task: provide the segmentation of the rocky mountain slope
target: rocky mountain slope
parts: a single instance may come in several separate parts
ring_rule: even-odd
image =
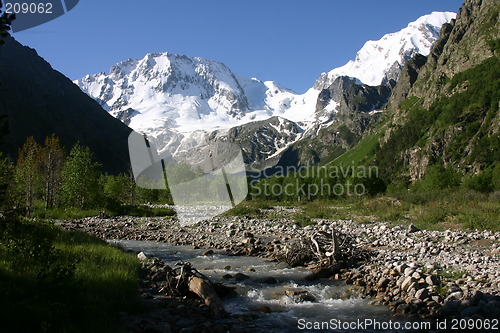
[[[381,107],[387,100],[391,85],[398,75],[404,63],[416,53],[427,55],[438,36],[442,24],[451,20],[455,13],[435,13],[420,18],[398,32],[386,35],[380,41],[368,41],[354,59],[344,66],[321,75],[313,87],[303,94],[298,94],[271,81],[263,82],[257,79],[249,79],[236,75],[222,63],[200,58],[194,58],[167,53],[150,53],[140,60],[130,59],[113,66],[108,74],[104,73],[89,75],[74,82],[114,116],[138,131],[156,139],[159,149],[178,157],[186,150],[207,145],[215,138],[225,138],[231,141],[242,142],[246,162],[256,162],[263,167],[272,166],[290,145],[297,141],[317,136],[320,131],[331,125],[335,118],[348,119],[348,127],[359,136],[370,120],[369,113]],[[389,86],[389,88],[370,88],[362,83]],[[292,132],[274,130],[282,124]],[[356,104],[353,116],[348,114],[352,111],[351,104]],[[349,93],[344,95],[347,88]]]
[[[382,119],[360,143],[354,150],[370,152],[357,160],[358,163],[375,163],[389,182],[412,182],[426,177],[430,170],[439,175],[436,179],[442,182],[456,182],[465,174],[464,182],[476,179],[478,188],[489,189],[500,185],[500,120],[499,116],[500,84],[500,37],[499,22],[500,2],[493,0],[466,0],[460,9],[456,19],[442,28],[440,37],[427,57],[417,56],[407,63],[401,74]],[[373,137],[378,137],[377,144],[373,145]],[[368,144],[372,144],[372,149],[367,149]]]
[[[8,129],[8,134],[2,137],[2,152],[15,160],[19,149],[24,143],[27,137],[32,136],[39,142],[43,142],[46,137],[54,133],[60,138],[62,143],[68,149],[77,142],[90,147],[105,170],[111,172],[122,172],[128,169],[129,160],[127,142],[131,129],[102,110],[99,105],[85,94],[66,77],[53,69],[47,62],[37,55],[36,51],[20,44],[9,36],[0,48],[0,115],[5,115]]]

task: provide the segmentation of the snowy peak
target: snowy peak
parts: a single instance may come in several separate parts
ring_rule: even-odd
[[[438,39],[441,26],[455,18],[456,14],[451,12],[435,12],[421,17],[398,32],[386,34],[379,40],[366,42],[356,55],[355,59],[350,61],[345,65],[335,69],[327,73],[323,73],[315,83],[314,88],[319,90],[327,88],[338,76],[347,76],[356,78],[363,83],[374,86],[383,84],[390,79],[397,79],[398,74],[404,63],[418,53],[424,55],[428,55],[433,44]]]
[[[101,101],[102,105],[111,111],[120,110],[126,103],[130,108],[149,100],[154,96],[163,96],[167,97],[176,95],[191,96],[199,96],[201,100],[214,103],[212,99],[217,92],[220,98],[219,102],[232,112],[238,112],[243,110],[247,107],[243,92],[235,76],[224,64],[217,62],[200,58],[190,58],[186,56],[169,53],[150,53],[140,60],[130,59],[119,63],[110,69],[109,75],[102,73],[86,77],[76,82],[80,87],[94,97]],[[169,98],[165,98],[156,101],[166,105],[170,102]]]
[[[140,60],[131,59],[118,63],[110,69],[109,74],[103,73],[88,75],[75,82],[80,88],[96,100],[110,113],[126,122],[135,130],[166,126],[182,131],[220,126],[229,127],[253,120],[268,118],[275,108],[286,108],[276,99],[283,99],[283,95],[293,95],[296,94],[272,82],[265,82],[255,79],[248,79],[236,75],[222,63],[197,57],[191,57],[169,53],[150,53]]]
[[[141,60],[131,59],[120,62],[110,69],[109,74],[103,73],[87,76],[75,82],[82,90],[99,102],[102,107],[134,129],[152,134],[163,128],[168,128],[181,132],[191,132],[195,130],[211,130],[219,128],[229,128],[253,121],[263,120],[273,116],[279,116],[297,122],[310,122],[321,121],[315,112],[320,90],[327,89],[340,75],[356,78],[358,82],[373,85],[385,84],[389,79],[396,79],[404,63],[416,53],[427,54],[438,37],[441,25],[455,17],[455,13],[445,13],[435,12],[421,17],[399,32],[388,34],[378,41],[368,41],[358,53],[354,59],[343,66],[322,74],[310,90],[300,95],[271,81],[263,82],[255,78],[249,79],[236,75],[223,63],[206,59],[170,53],[149,53]],[[331,112],[336,112],[333,103]]]

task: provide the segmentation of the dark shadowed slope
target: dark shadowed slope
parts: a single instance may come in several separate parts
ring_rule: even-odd
[[[67,78],[55,70],[31,48],[23,46],[12,38],[8,37],[4,46],[0,47],[0,115],[7,115],[9,133],[2,138],[2,151],[14,160],[20,148],[28,136],[34,136],[37,141],[43,142],[44,138],[54,133],[59,137],[64,145],[68,149],[78,141],[83,145],[89,146],[94,153],[96,158],[103,166],[104,170],[114,173],[125,171],[129,162],[127,146],[127,139],[131,129],[111,116]]]

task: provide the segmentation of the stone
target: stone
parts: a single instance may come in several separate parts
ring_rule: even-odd
[[[377,288],[385,289],[388,285],[390,283],[390,279],[383,277],[378,281],[377,286]]]
[[[412,275],[415,271],[415,269],[411,267],[409,267],[404,270],[404,275],[408,277]]]
[[[398,276],[399,274],[400,273],[396,270],[391,270],[389,274],[392,276]]]
[[[470,307],[466,307],[460,312],[460,316],[463,318],[471,317],[472,316],[479,313],[481,309],[481,307],[479,306],[468,306]]]
[[[408,233],[414,233],[420,231],[420,229],[415,226],[412,223],[408,228]]]
[[[256,281],[256,282],[266,284],[275,284],[279,282],[276,278],[272,277],[263,277],[265,278],[261,278],[257,280]]]
[[[299,296],[295,298],[297,302],[316,302],[316,298],[313,296],[307,293],[306,294],[302,294],[298,295]]]
[[[208,250],[201,252],[201,254],[200,255],[204,256],[213,255],[214,253],[214,251],[209,249],[210,250]]]
[[[416,283],[416,280],[412,277],[410,276],[405,279],[401,285],[401,289],[405,291],[408,291],[412,285]]]
[[[411,308],[410,304],[404,303],[402,303],[398,305],[395,310],[395,313],[399,315],[406,315],[410,313],[411,309]]]
[[[296,296],[301,294],[305,294],[308,293],[307,290],[296,288],[290,288],[292,289],[287,289],[285,290],[285,294],[289,296]]]
[[[142,261],[146,261],[148,258],[144,252],[140,252],[137,254],[137,258]]]
[[[495,319],[500,318],[500,302],[492,301],[489,302],[481,306],[481,312],[483,313],[484,317],[491,319]]]
[[[237,273],[234,275],[234,279],[237,281],[241,281],[249,279],[249,276],[246,275],[242,273]]]
[[[426,277],[425,281],[428,285],[433,286],[438,286],[440,283],[439,278],[437,276],[433,275],[430,275]]]
[[[473,306],[478,305],[480,301],[484,298],[484,294],[480,291],[476,291],[472,297],[470,298],[469,302],[471,306]]]
[[[419,300],[423,300],[429,297],[429,293],[427,289],[423,288],[418,290],[417,291],[414,297]]]
[[[396,266],[396,270],[401,274],[404,274],[405,269],[408,268],[408,265],[404,264],[400,264],[402,265]]]
[[[268,314],[273,312],[271,308],[269,306],[265,305],[259,305],[252,307],[251,310],[258,312],[266,313]]]
[[[439,304],[441,304],[443,302],[443,298],[441,296],[437,295],[433,295],[431,298],[433,301]]]
[[[143,328],[143,332],[156,333],[170,333],[172,332],[171,328],[169,324],[164,322],[162,323],[149,323]]]
[[[396,285],[396,286],[401,287],[402,283],[406,280],[406,277],[402,276],[397,280]]]
[[[255,243],[256,240],[253,238],[247,238],[243,240],[242,243],[243,244],[251,244]]]
[[[449,294],[445,301],[448,302],[454,300],[460,300],[463,296],[463,292],[459,291],[455,291],[457,292],[451,292],[453,293]]]

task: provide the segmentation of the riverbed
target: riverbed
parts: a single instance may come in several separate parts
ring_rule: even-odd
[[[215,251],[206,256],[202,254],[206,251],[188,246],[176,246],[165,243],[149,241],[114,240],[109,242],[135,252],[143,252],[149,257],[158,257],[173,267],[179,262],[189,262],[201,273],[209,277],[212,282],[222,282],[226,285],[235,287],[238,296],[222,298],[224,306],[230,314],[254,314],[258,318],[249,323],[241,324],[242,328],[248,329],[254,332],[286,332],[301,331],[309,325],[328,322],[329,328],[333,328],[341,322],[354,322],[374,319],[387,322],[392,321],[408,322],[408,317],[394,317],[386,306],[371,305],[369,298],[362,297],[355,287],[340,280],[321,279],[313,282],[304,279],[311,271],[303,267],[289,268],[284,264],[265,258],[242,256],[229,256],[223,251]]]

